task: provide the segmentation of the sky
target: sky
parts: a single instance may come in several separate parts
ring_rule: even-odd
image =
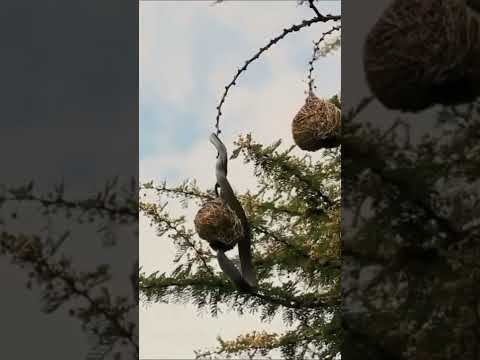
[[[214,6],[213,1],[140,1],[140,69],[140,181],[167,181],[171,186],[194,177],[202,189],[210,188],[214,183],[215,150],[207,139],[214,128],[216,108],[225,85],[230,82],[238,68],[261,47],[287,27],[314,16],[312,10],[293,1],[230,1]],[[291,121],[304,102],[308,61],[312,52],[312,43],[332,26],[328,24],[318,24],[289,35],[251,65],[248,71],[242,74],[226,100],[221,121],[222,139],[230,152],[234,141],[239,135],[251,132],[255,140],[267,144],[283,139],[285,148],[293,143],[290,131]],[[140,359],[185,359],[194,357],[194,350],[209,350],[216,345],[215,337],[232,338],[252,330],[282,331],[283,324],[278,318],[270,323],[263,323],[254,316],[225,313],[216,318],[200,313],[192,305],[152,304],[140,306]],[[146,273],[171,271],[174,248],[167,237],[158,237],[143,216],[140,220],[140,263]],[[340,63],[341,53],[338,51],[317,62],[314,74],[318,88],[316,92],[319,97],[330,97],[340,92]],[[239,159],[229,162],[229,177],[235,189],[241,191],[255,188],[256,182],[251,171]],[[341,14],[340,1],[319,2],[319,10],[325,14]],[[185,215],[191,224],[196,208],[185,209],[170,201],[168,209],[175,215]]]

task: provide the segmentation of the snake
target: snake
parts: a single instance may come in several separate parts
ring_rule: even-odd
[[[238,242],[238,247],[240,262],[240,269],[238,269],[232,261],[227,257],[222,249],[217,250],[217,260],[221,269],[230,280],[241,289],[250,290],[257,286],[257,281],[252,261],[251,240],[251,229],[244,210],[236,196],[227,178],[227,173],[228,159],[226,147],[215,133],[210,134],[210,141],[215,147],[218,154],[215,168],[216,180],[215,191],[236,215],[239,219],[243,230],[243,236]],[[217,188],[220,188],[220,193],[217,192]]]

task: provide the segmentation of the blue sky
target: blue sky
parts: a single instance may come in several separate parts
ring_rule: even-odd
[[[207,2],[201,2],[179,5],[171,2],[142,3],[141,21],[148,23],[146,27],[155,27],[156,22],[164,21],[162,14],[166,16],[170,12],[172,17],[181,16],[183,11],[177,12],[178,8],[195,10],[187,24],[188,39],[176,34],[176,29],[170,29],[168,38],[180,37],[175,41],[189,43],[188,53],[172,53],[167,44],[162,42],[162,37],[166,35],[149,33],[156,41],[157,48],[153,50],[150,58],[155,65],[140,74],[140,159],[143,160],[158,155],[188,151],[197,140],[204,139],[212,125],[215,109],[222,87],[214,88],[211,84],[211,77],[221,64],[229,63],[233,65],[230,71],[223,74],[223,83],[227,83],[232,77],[237,66],[242,64],[270,36],[278,34],[282,27],[271,26],[272,31],[256,36],[245,36],[245,29],[232,22],[219,21],[215,17],[215,11],[231,7],[251,8],[252,21],[266,21],[274,23],[272,8],[288,8],[292,13],[291,19],[297,21],[310,16],[310,9],[297,6],[294,2],[274,4],[225,4],[212,6]],[[188,73],[192,75],[188,91],[183,92],[184,98],[182,102],[172,101],[159,95],[152,88],[163,85],[146,80],[152,73],[163,67],[162,60],[166,57],[183,57],[189,56],[192,61],[183,61],[189,65]],[[292,34],[277,46],[291,51],[285,60],[290,67],[298,70],[299,76],[297,80],[299,84],[304,80],[311,51],[310,43],[322,25],[314,26],[303,34]],[[250,69],[242,75],[239,81],[239,87],[247,88],[253,92],[267,86],[273,77],[283,75],[274,73],[271,65],[265,59],[261,59],[251,65]],[[339,55],[320,60],[323,74],[316,74],[323,83],[323,88],[331,89],[338,85],[338,78],[332,76],[338,69]],[[173,79],[179,73],[187,71],[179,65],[168,68]],[[339,12],[339,4],[327,3],[326,12]],[[275,103],[275,99],[264,98],[259,100]],[[234,90],[227,102],[235,97]],[[180,92],[183,84],[178,84]],[[175,86],[172,81],[168,86]],[[164,132],[167,127],[171,132]]]

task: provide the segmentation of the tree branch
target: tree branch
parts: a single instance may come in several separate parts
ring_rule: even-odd
[[[89,309],[85,311],[85,315],[79,313],[78,318],[85,322],[90,321],[88,317],[102,315],[116,332],[117,337],[126,339],[134,348],[138,355],[138,346],[133,329],[125,325],[121,321],[129,310],[136,307],[136,302],[133,307],[127,307],[123,308],[118,305],[112,305],[100,298],[96,300],[91,293],[92,289],[98,284],[94,280],[98,273],[83,274],[83,277],[74,273],[73,271],[69,271],[68,262],[64,259],[54,263],[49,256],[44,254],[44,244],[38,239],[24,236],[20,237],[3,232],[0,236],[0,252],[11,256],[15,262],[21,266],[28,264],[34,268],[34,274],[40,284],[45,285],[46,292],[43,298],[50,302],[47,312],[51,312],[73,297],[80,298],[86,300],[89,305]],[[81,289],[78,285],[84,283],[85,289]],[[83,279],[87,279],[90,281],[85,283]],[[57,283],[57,279],[61,281],[61,285]],[[65,294],[58,293],[59,290]]]
[[[288,28],[284,29],[282,33],[269,41],[264,47],[260,48],[258,52],[245,62],[245,63],[242,67],[238,69],[231,82],[226,86],[223,94],[221,98],[219,103],[216,108],[217,109],[216,122],[215,127],[217,136],[221,133],[220,126],[220,120],[222,113],[222,107],[231,88],[235,85],[237,80],[241,74],[247,70],[248,66],[274,45],[291,33],[296,32],[315,23],[321,22],[336,21],[341,20],[341,15],[326,15],[324,16],[319,13],[319,15],[313,18],[308,20],[304,20],[302,23],[294,25]]]
[[[314,4],[314,0],[308,0],[309,4],[309,6],[315,13],[317,17],[321,17],[322,16],[321,14]]]
[[[136,218],[138,218],[138,212],[130,208],[126,207],[113,208],[106,205],[104,201],[93,199],[85,200],[76,202],[67,200],[63,198],[59,198],[52,200],[34,196],[29,194],[29,195],[9,197],[0,197],[0,202],[35,202],[40,204],[45,207],[57,206],[72,210],[76,209],[86,211],[94,210],[107,213],[111,216],[126,216]]]
[[[140,291],[148,297],[155,295],[155,290],[167,289],[171,287],[184,288],[190,287],[207,289],[211,288],[220,289],[231,294],[238,293],[248,297],[256,298],[268,303],[281,306],[292,309],[323,309],[340,305],[340,300],[327,296],[322,298],[321,296],[315,296],[315,300],[308,299],[304,296],[289,296],[284,298],[267,294],[268,289],[257,288],[256,290],[240,290],[228,282],[221,278],[215,276],[210,278],[184,278],[180,279],[174,278],[167,278],[141,279],[140,284]]]
[[[314,82],[313,75],[314,67],[314,63],[317,59],[317,54],[320,48],[321,41],[322,42],[325,38],[325,37],[331,34],[336,31],[340,30],[342,26],[334,26],[336,27],[332,27],[329,31],[324,32],[321,37],[318,41],[314,42],[314,48],[311,60],[309,62],[309,67],[308,78],[307,76],[309,91],[313,91],[314,85],[313,87]]]
[[[208,264],[204,254],[195,246],[195,244],[187,234],[176,226],[173,221],[166,217],[161,215],[158,211],[158,207],[153,204],[145,204],[141,203],[140,208],[146,215],[151,217],[156,223],[165,227],[165,230],[174,232],[176,236],[181,238],[195,253],[197,257],[202,263],[204,269],[212,275],[215,275],[211,268]]]

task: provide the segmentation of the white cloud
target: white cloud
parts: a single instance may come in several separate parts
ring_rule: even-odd
[[[194,15],[195,7],[179,6],[167,3],[161,5],[152,3],[140,6],[140,23],[139,54],[140,67],[139,72],[140,81],[141,101],[145,103],[156,102],[160,97],[163,101],[177,103],[182,102],[184,98],[192,92],[192,71],[194,58],[191,49],[192,33],[189,26]],[[161,15],[164,11],[168,16]],[[179,69],[174,71],[171,69]]]

